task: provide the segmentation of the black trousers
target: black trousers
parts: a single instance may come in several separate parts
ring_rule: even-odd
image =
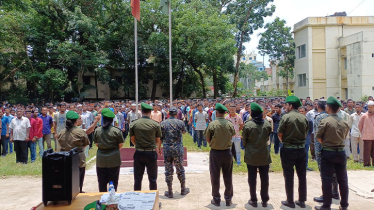
[[[14,149],[16,153],[16,163],[23,163],[27,164],[28,156],[28,152],[27,141],[15,140],[14,141]]]
[[[0,155],[2,156],[6,156],[6,137],[5,135],[1,135],[0,146]]]
[[[306,153],[305,148],[298,149],[294,149],[286,148],[282,147],[280,154],[284,177],[285,181],[285,186],[288,203],[294,203],[294,167],[296,168],[296,172],[299,180],[299,201],[306,201],[307,192],[306,175]]]
[[[93,133],[87,135],[89,140],[89,148],[92,148],[93,142]]]
[[[85,167],[81,167],[83,168],[79,168],[79,172],[80,182],[80,191],[82,194],[83,190],[82,192],[83,185],[85,174]]]
[[[269,165],[263,166],[256,166],[248,165],[247,163],[248,176],[248,180],[250,191],[251,199],[249,200],[256,202],[258,201],[256,193],[257,175],[257,168],[259,171],[261,182],[261,192],[260,190],[261,198],[263,203],[267,203],[269,200],[269,192],[268,194],[269,186]]]
[[[148,178],[149,182],[149,186],[150,190],[157,190],[157,179],[158,171],[157,160],[158,154],[154,151],[136,151],[133,156],[134,162],[134,191],[141,191],[143,175],[146,167],[147,169]]]
[[[234,159],[236,163],[237,161],[236,153],[236,149],[233,143],[231,149],[232,156]]]
[[[120,166],[116,167],[108,168],[104,168],[96,167],[98,182],[99,188],[99,192],[108,192],[108,183],[112,181],[115,189],[115,191],[117,191],[118,181],[119,180]]]
[[[340,205],[343,207],[348,207],[348,200],[349,190],[348,185],[347,168],[346,170],[347,159],[345,151],[329,151],[321,150],[321,168],[322,184],[323,196],[324,200],[323,207],[330,208],[332,201],[332,181],[334,172],[336,173],[336,177],[338,182],[341,199]]]
[[[224,178],[225,189],[224,196],[225,200],[231,200],[233,196],[233,192],[232,175],[233,165],[232,154],[230,150],[231,149],[223,150],[217,150],[211,149],[209,158],[210,162],[209,161],[210,174],[212,189],[212,194],[213,198],[216,202],[221,200],[221,196],[219,192],[220,186],[220,172],[222,168],[223,180]]]

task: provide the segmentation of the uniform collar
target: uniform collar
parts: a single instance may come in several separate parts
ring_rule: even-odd
[[[148,116],[142,116],[142,118],[150,119],[150,117]]]
[[[174,117],[169,117],[169,119],[177,119]]]
[[[328,114],[331,116],[338,116],[337,113],[331,113],[333,114]]]
[[[226,119],[223,117],[216,117],[216,119]]]

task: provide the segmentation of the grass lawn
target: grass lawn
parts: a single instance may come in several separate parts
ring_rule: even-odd
[[[16,161],[15,153],[6,155],[6,157],[0,157],[0,176],[4,178],[8,176],[31,176],[40,177],[42,173],[42,162],[40,156],[37,156],[35,163],[29,163],[25,165],[21,164],[16,164],[15,159]],[[192,136],[186,133],[183,137],[183,143],[189,152],[210,152],[210,147],[202,147],[200,151],[197,146],[193,141]],[[279,155],[275,155],[272,147],[271,156],[272,161],[271,168],[274,172],[282,172],[282,168]],[[351,159],[349,159],[347,165],[348,170],[373,170],[374,172],[374,167],[363,167],[363,163],[356,163]],[[234,161],[233,173],[247,173],[247,169],[244,160],[244,152],[245,151],[241,150],[241,157],[242,165],[238,166]],[[94,145],[92,149],[91,148],[89,152],[89,156],[86,160],[87,162],[96,155],[97,147]],[[315,161],[311,161],[311,155],[309,155],[309,167],[316,171],[318,171],[317,163]],[[128,149],[130,140],[128,136],[123,147]],[[95,159],[85,167],[88,168],[95,164]],[[39,154],[39,150],[37,146],[37,154]],[[29,155],[30,158],[30,152]]]
[[[189,134],[185,134],[183,137],[183,141],[184,147],[187,147],[187,151],[194,152],[208,152],[210,151],[210,147],[202,147],[200,151],[197,146],[193,141],[192,136]],[[272,146],[271,151],[271,158],[272,162],[271,165],[271,169],[275,172],[282,172],[282,168],[279,154],[275,156],[273,144]],[[374,167],[363,167],[363,163],[354,163],[352,156],[351,158],[347,163],[347,169],[350,170],[374,170]],[[241,157],[242,165],[238,166],[234,160],[234,165],[233,172],[236,173],[247,173],[247,169],[246,165],[244,161],[244,152],[245,151],[241,150]],[[317,161],[312,161],[310,152],[309,154],[309,162],[308,166],[314,170],[314,171],[318,171]]]
[[[16,163],[16,156],[14,151],[12,154],[8,154],[5,158],[0,156],[0,176],[4,178],[8,176],[28,176],[41,177],[42,173],[42,163],[41,158],[39,155],[39,150],[38,145],[36,149],[37,151],[37,155],[36,159],[34,163],[31,163],[30,156],[30,150],[28,154],[29,159],[28,164],[26,164]],[[89,152],[89,158],[86,159],[87,162],[89,160],[96,155],[97,148],[95,145]],[[91,166],[96,161],[92,161]],[[52,144],[54,144],[53,142],[52,140]]]

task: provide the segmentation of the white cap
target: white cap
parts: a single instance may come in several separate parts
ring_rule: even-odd
[[[370,100],[371,101],[368,101],[367,105],[374,105],[374,101]]]

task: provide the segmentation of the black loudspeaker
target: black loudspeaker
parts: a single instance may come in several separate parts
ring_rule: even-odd
[[[79,164],[80,162],[79,153],[76,147],[70,151],[60,152],[53,152],[53,149],[49,149],[44,151],[42,159],[42,197],[45,207],[48,203],[48,201],[67,201],[70,206],[72,200],[78,195],[80,191],[79,176]]]

